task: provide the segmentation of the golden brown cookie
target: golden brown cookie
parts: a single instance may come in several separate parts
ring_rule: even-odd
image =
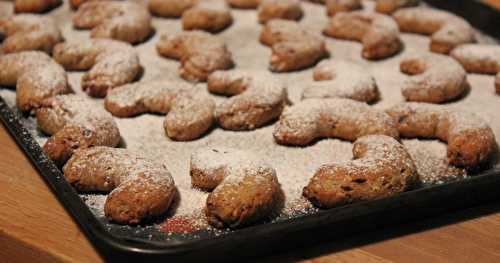
[[[402,48],[402,44],[398,27],[394,20],[389,16],[381,14],[364,11],[354,11],[352,12],[343,12],[338,14],[331,18],[323,31],[325,35],[336,38],[358,41],[363,44],[362,56],[367,59],[381,59],[389,57],[399,52]]]
[[[375,9],[376,11],[381,13],[390,14],[401,8],[416,6],[420,3],[420,0],[376,0],[376,4]]]
[[[425,102],[434,103],[441,103],[453,100],[463,95],[466,91],[467,84],[466,73],[463,67],[455,60],[445,55],[428,53],[411,55],[403,59],[400,64],[400,71],[411,76],[403,83],[402,92],[407,101]]]
[[[226,1],[231,7],[245,9],[253,9],[257,8],[261,0],[226,0]]]
[[[196,93],[195,87],[184,82],[164,80],[154,80],[156,81],[139,82],[122,86],[110,91],[106,97],[105,102],[105,108],[114,115],[120,117],[129,117],[147,112],[167,114],[163,126],[168,137],[177,140],[193,140],[199,138],[212,126],[214,119],[215,102],[207,96]]]
[[[423,103],[405,103],[395,106],[387,110],[387,113],[392,116],[398,127],[401,137],[410,138],[419,138],[438,139],[448,143],[447,153],[448,157],[451,164],[462,167],[469,168],[474,168],[488,161],[496,147],[496,143],[494,133],[485,121],[478,116],[469,112],[449,109],[442,106]]]
[[[417,184],[418,178],[417,170],[411,157],[404,146],[395,139],[391,137],[383,135],[367,135],[356,140],[353,145],[353,160],[344,162],[323,165],[317,170],[307,186],[303,190],[303,195],[308,199],[316,206],[322,208],[330,208],[360,201],[372,200],[390,196],[400,193],[413,187]]]
[[[184,30],[201,30],[210,32],[215,33],[223,30],[232,24],[232,17],[229,8],[223,0],[204,0],[200,1],[191,8],[182,13],[182,25]]]
[[[193,7],[199,0],[149,0],[148,4],[148,8],[151,13],[158,16],[165,17],[179,18],[187,10]]]
[[[231,68],[233,64],[231,52],[227,48],[224,42],[219,38],[203,31],[190,31],[188,32],[182,32],[171,35],[164,34],[160,38],[156,46],[158,53],[165,57],[180,60],[181,64],[179,68],[179,73],[182,78],[191,81],[206,81],[209,74],[217,70],[223,70]]]
[[[50,159],[54,161],[56,165],[61,166],[69,159],[76,149],[82,149],[97,146],[108,146],[113,147],[119,144],[120,138],[120,133],[116,124],[112,116],[93,101],[83,96],[71,94],[69,95],[60,95],[44,100],[40,108],[36,109],[36,117],[39,128],[45,133],[51,136],[44,145],[43,149]]]
[[[302,94],[302,99],[315,98],[332,98],[336,97],[341,98],[346,98],[369,103],[375,102],[379,97],[379,91],[377,85],[373,76],[367,73],[364,68],[352,61],[332,59],[320,62],[314,69],[313,74],[314,81],[311,85],[306,86]]]
[[[110,192],[106,200],[104,207],[105,214],[109,219],[122,224],[137,224],[148,219],[165,213],[171,204],[176,192],[174,181],[167,168],[128,150],[99,146],[76,150],[63,169],[66,180],[79,192]]]
[[[251,152],[222,147],[202,148],[191,154],[190,171],[193,186],[206,190],[213,190],[207,197],[205,212],[209,224],[217,228],[239,228],[270,217],[279,200],[280,186],[276,175],[276,171],[260,158]]]
[[[410,7],[401,9],[395,12],[393,16],[399,26],[400,30],[404,32],[417,33],[431,36],[430,50],[437,53],[448,54],[452,49],[461,44],[475,42],[475,38],[473,30],[469,23],[460,17],[448,12],[435,9],[420,7]]]
[[[304,100],[285,109],[280,118],[279,122],[275,125],[273,134],[276,142],[280,144],[291,145],[306,145],[318,138],[337,138],[352,141],[354,141],[363,136],[368,135],[377,134],[390,136],[396,138],[399,136],[396,124],[390,116],[384,112],[371,107],[364,103],[348,99],[336,98],[329,99],[310,99]]]
[[[63,3],[63,1],[61,0],[14,0],[14,12],[17,13],[43,13],[53,9],[57,7]]]
[[[277,19],[298,20],[303,16],[303,11],[299,0],[261,0],[258,9],[258,21],[264,24],[273,19]]]
[[[361,9],[363,8],[361,0],[326,0],[325,4],[326,4],[327,15],[329,16],[333,16],[338,13],[343,12],[348,12]]]
[[[210,92],[218,94],[233,96],[217,106],[215,114],[217,120],[220,126],[226,129],[235,130],[252,130],[260,127],[279,117],[287,102],[287,96],[286,89],[282,83],[272,77],[268,72],[262,71],[238,70],[232,70],[230,71],[217,71],[211,74],[208,79],[207,85]]]
[[[82,4],[73,17],[73,26],[79,29],[92,29],[91,33],[91,37],[96,38],[110,38],[134,44],[144,41],[152,33],[151,18],[146,7],[138,3],[121,1],[90,1]]]
[[[453,49],[450,55],[460,63],[461,63],[467,72],[475,73],[488,74],[495,74],[500,72],[500,45],[484,44],[463,44]]]
[[[21,14],[10,17],[0,18],[0,31],[5,37],[0,50],[5,54],[23,51],[36,50],[45,52],[50,54],[55,44],[62,41],[62,36],[56,24],[52,18],[45,16],[30,14]]]
[[[279,19],[274,19],[265,24],[260,35],[260,41],[264,44],[272,48],[272,54],[270,60],[270,70],[278,72],[286,72],[310,67],[326,56],[327,52],[324,41],[321,37],[314,34],[305,29],[294,21]]]
[[[497,94],[500,94],[500,46],[496,45],[476,44],[464,44],[453,49],[450,55],[460,63],[464,67],[467,72],[487,74],[497,74],[495,81],[496,90]]]
[[[119,41],[108,39],[91,39],[86,41],[76,41],[61,43],[55,46],[53,53],[54,59],[68,70],[90,70],[82,76],[81,86],[83,90],[91,96],[96,97],[102,97],[106,96],[107,91],[115,87],[134,81],[141,70],[138,55],[130,44]]]
[[[28,111],[39,107],[44,99],[60,94],[70,93],[71,89],[69,86],[66,73],[63,68],[45,53],[38,51],[23,51],[25,52],[14,53],[0,56],[0,85],[11,86],[16,86],[16,105],[22,111]]]

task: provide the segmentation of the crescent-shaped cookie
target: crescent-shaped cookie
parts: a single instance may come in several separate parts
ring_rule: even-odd
[[[460,44],[476,42],[473,30],[469,23],[462,18],[451,13],[444,11],[430,8],[418,7],[410,7],[397,10],[393,15],[394,18],[398,24],[401,31],[404,32],[417,33],[427,35],[431,35],[430,50],[433,52],[447,54],[454,48]]]
[[[2,32],[5,38],[1,46],[1,51],[5,54],[32,50],[45,52],[51,54],[53,48],[57,43],[62,41],[62,36],[56,24],[52,18],[44,16],[31,14],[22,14],[0,19],[0,32]]]
[[[490,158],[496,147],[495,135],[489,125],[480,117],[470,112],[448,109],[443,106],[423,103],[403,103],[388,109],[387,112],[395,121],[401,137],[408,138],[419,138],[438,139],[448,143],[447,152],[449,162],[454,165],[467,168],[475,168],[486,163]]]
[[[67,80],[67,75],[64,69],[45,53],[38,51],[23,51],[25,52],[13,53],[0,56],[0,85],[11,86],[16,86],[16,105],[22,111],[27,111],[38,108],[42,103],[44,99],[55,96],[59,94],[63,94],[72,92]]]
[[[174,181],[165,165],[157,164],[150,160],[128,150],[101,146],[77,150],[63,168],[65,178],[78,192],[110,192],[104,205],[104,213],[109,219],[122,224],[137,224],[148,219],[165,213],[171,204],[176,192]]]
[[[406,100],[410,101],[434,103],[441,103],[453,100],[461,96],[466,92],[467,84],[467,75],[463,67],[454,59],[444,55],[438,54],[427,53],[423,54],[417,54],[411,55],[403,59],[400,64],[400,71],[411,76],[402,84],[402,93]]]
[[[351,61],[334,59],[330,60],[326,60],[321,62],[314,68],[313,73],[314,82],[306,87],[302,94],[302,99],[315,98],[346,98],[369,103],[375,102],[379,97],[379,91],[377,85],[373,76],[369,74],[359,65]]]
[[[181,64],[179,68],[179,73],[182,78],[191,81],[206,81],[209,74],[217,70],[225,70],[233,67],[233,62],[231,53],[221,39],[208,33],[201,31],[189,31],[187,32],[182,32],[171,35],[164,34],[160,38],[156,46],[158,53],[163,56],[168,58],[180,60]]]
[[[275,169],[251,152],[222,147],[202,148],[192,154],[190,164],[190,173],[193,186],[205,190],[212,191],[207,198],[205,212],[209,224],[217,228],[238,228],[270,217],[279,200],[280,186],[277,178]]]
[[[209,91],[213,93],[233,96],[217,106],[215,114],[217,120],[220,126],[226,129],[235,130],[252,130],[260,127],[279,117],[283,109],[287,102],[287,94],[284,85],[279,81],[273,78],[268,72],[260,71],[238,70],[230,71],[216,71],[210,75],[207,84]]]
[[[383,135],[369,135],[358,138],[353,145],[353,160],[342,162],[322,165],[315,173],[307,185],[303,190],[303,195],[308,199],[316,206],[323,208],[329,208],[355,202],[370,200],[391,196],[409,189],[415,186],[418,180],[418,175],[416,167],[410,155],[404,146],[395,139],[391,137]]]
[[[144,41],[152,32],[151,17],[146,7],[138,3],[123,1],[90,1],[82,4],[73,17],[73,25],[78,29],[92,29],[91,33],[91,37],[96,38],[110,38],[134,44]]]
[[[467,72],[475,73],[490,74],[496,74],[495,83],[496,93],[500,95],[500,46],[496,45],[476,44],[463,44],[452,50],[453,51],[449,54],[464,67]]]
[[[139,58],[137,53],[130,44],[124,42],[108,39],[92,39],[85,41],[74,41],[61,43],[55,46],[53,56],[55,60],[69,70],[90,70],[82,76],[81,83],[82,89],[91,96],[96,97],[104,97],[110,89],[126,84],[135,80],[141,69]]]
[[[336,98],[330,99],[310,99],[304,100],[285,109],[279,120],[275,125],[273,134],[276,142],[280,144],[291,145],[306,145],[319,138],[336,138],[353,141],[363,136],[376,134],[385,135],[396,138],[400,138],[395,122],[388,114],[383,111],[375,109],[364,103],[348,99]]]
[[[149,112],[166,114],[164,125],[165,131],[168,137],[177,140],[192,140],[201,137],[212,125],[214,121],[215,102],[206,95],[197,94],[194,86],[180,81],[158,80],[153,81],[141,82],[126,85],[115,89],[109,92],[105,100],[105,108],[114,115],[120,117],[129,117],[137,115],[141,113]]]
[[[36,110],[36,117],[39,128],[45,133],[51,136],[43,146],[43,150],[56,165],[61,166],[69,159],[76,149],[82,149],[97,146],[106,146],[113,147],[117,146],[120,141],[120,132],[112,116],[93,101],[83,96],[71,94],[69,95],[60,95],[44,100],[42,106]]]
[[[273,19],[265,24],[260,35],[260,41],[264,44],[272,48],[272,52],[270,60],[270,70],[277,72],[287,72],[306,68],[312,66],[327,55],[327,52],[324,40],[320,37],[308,31],[295,21],[279,19]]]

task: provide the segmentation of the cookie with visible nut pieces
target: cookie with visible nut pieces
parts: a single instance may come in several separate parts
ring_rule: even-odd
[[[81,82],[82,90],[91,96],[96,97],[105,97],[109,90],[122,85],[126,84],[135,80],[141,71],[141,67],[138,54],[129,43],[108,39],[91,39],[86,41],[72,41],[61,43],[55,46],[53,56],[55,60],[69,70],[90,70],[82,76]]]
[[[405,147],[392,137],[381,135],[369,135],[358,138],[353,145],[353,160],[342,162],[322,165],[318,168],[306,187],[303,190],[303,195],[308,199],[316,206],[323,208],[330,208],[360,201],[364,201],[377,199],[394,195],[410,189],[417,185],[418,179],[417,169],[410,155],[407,151]]]

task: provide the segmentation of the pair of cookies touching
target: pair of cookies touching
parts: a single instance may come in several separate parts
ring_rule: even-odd
[[[332,201],[336,204],[339,204],[343,202],[347,202],[345,200],[358,200],[355,197],[356,192],[355,191],[349,194],[352,194],[350,195],[344,195],[342,196],[347,196],[349,197],[346,199],[343,197],[343,199],[338,199],[341,201]],[[143,217],[139,217],[139,219],[135,218],[136,219],[129,219],[133,221],[126,221],[128,220],[123,221],[119,221],[124,219],[119,219],[124,215],[121,215],[116,218],[113,219],[119,222],[125,222],[132,223],[137,222],[132,220],[139,220]],[[313,195],[312,190],[305,190],[305,194],[306,196],[311,195]],[[112,210],[106,213],[112,218],[114,213],[112,208],[108,208]],[[315,202],[320,202],[321,198],[316,196],[317,197],[310,197],[317,201],[313,201]],[[59,112],[71,112],[71,110],[66,109],[62,111]],[[236,224],[237,225],[230,223],[228,225],[235,227],[238,225]],[[341,188],[342,189],[350,189],[344,185],[343,186],[345,187]],[[114,207],[111,203],[110,205],[106,207]],[[356,180],[356,182],[358,182],[362,181],[361,178],[360,180]],[[305,189],[310,189],[314,187],[312,186]],[[73,105],[76,103],[72,102],[74,103],[70,103],[69,105]],[[215,216],[215,218],[222,218],[219,216]],[[265,204],[264,207],[268,207],[268,204]],[[338,103],[339,102],[333,102],[334,105]],[[268,208],[263,208],[265,212]],[[476,156],[476,155],[476,154],[472,154],[471,156]],[[313,190],[317,192],[313,192],[317,194],[319,193],[315,190]],[[71,132],[70,135],[72,135],[75,133]],[[150,214],[146,214],[149,215],[154,215],[154,213]],[[362,107],[361,105],[365,105],[360,103],[360,107]],[[213,206],[217,207],[217,205],[213,204]],[[167,200],[171,200],[168,198],[164,199]],[[92,107],[89,105],[85,107]],[[228,207],[225,205],[221,207]],[[405,187],[401,188],[402,189],[406,189]],[[214,201],[213,201],[209,203],[212,204],[212,202],[216,202]],[[327,202],[333,202],[331,201],[324,201]],[[263,213],[261,212],[254,212],[257,213]],[[315,179],[316,182],[319,179]],[[349,192],[353,191],[351,190],[347,191]],[[378,196],[380,195],[376,194],[374,195]],[[257,211],[261,211],[259,208]],[[232,222],[233,219],[229,220]],[[137,213],[142,214],[142,213],[137,212]],[[387,133],[390,134],[391,134],[391,132]],[[463,156],[463,154],[459,155],[462,156]],[[306,193],[310,193],[311,194],[306,194]],[[365,194],[361,195],[364,196],[365,196]],[[222,223],[217,223],[220,224],[224,224]],[[477,155],[478,156],[482,156],[481,155]],[[316,176],[313,178],[317,178]],[[220,213],[224,213],[224,210],[223,212]],[[325,176],[328,177],[328,175]],[[224,200],[224,198],[221,199]],[[81,118],[76,118],[79,119]],[[358,184],[360,183],[355,183]],[[338,202],[340,203],[335,203]],[[166,206],[161,206],[164,207]],[[222,219],[217,219],[220,220]],[[220,221],[215,221],[218,222]]]
[[[104,206],[105,215],[113,221],[124,224],[137,224],[158,216],[165,213],[169,208],[176,193],[175,183],[171,175],[165,166],[125,149],[98,146],[90,148],[77,150],[65,165],[63,169],[66,180],[81,192],[110,192]],[[199,149],[191,157],[190,167],[193,186],[204,190],[211,191],[207,198],[204,211],[208,222],[213,226],[219,228],[238,228],[270,217],[277,207],[280,197],[280,188],[275,170],[260,158],[249,152],[220,147]]]
[[[472,28],[469,23],[460,17],[445,11],[428,8],[416,7],[420,1],[412,0],[378,0],[376,4],[375,11],[382,13],[378,16],[388,18],[391,14],[401,31],[406,32],[423,34],[431,36],[430,50],[434,52],[448,54],[452,49],[461,44],[475,42],[475,37]],[[331,24],[334,24],[336,20],[349,20],[344,17],[355,17],[363,11],[356,11],[363,8],[360,0],[328,0],[326,3],[328,15],[333,16]],[[358,19],[350,25],[357,26],[373,19],[374,18],[364,18],[364,22]],[[335,18],[338,14],[343,18]]]
[[[92,29],[91,33],[91,37],[98,38],[110,38],[134,44],[143,41],[152,34],[151,17],[147,9],[138,3],[117,1],[71,1],[74,7],[79,7],[75,13],[73,19],[73,24],[76,29]],[[45,43],[44,50],[50,52],[50,45],[55,41],[59,42],[62,41],[59,31],[52,19],[44,16],[31,14],[21,14],[5,20],[11,20],[6,26],[10,28],[7,32],[7,37],[12,34],[24,31],[30,35],[17,34],[15,38],[11,39],[12,44],[16,43],[24,50],[28,50],[26,45],[41,45]],[[62,3],[60,0],[41,1],[37,0],[16,0],[14,4],[16,12],[41,13],[50,9]],[[44,36],[33,32],[40,32],[46,35],[51,34],[50,36]],[[0,19],[0,28],[2,27],[3,19]],[[20,40],[27,40],[32,43],[26,43]],[[41,46],[36,49],[41,51]]]
[[[217,70],[226,70],[231,68],[234,64],[231,53],[226,46],[224,42],[217,37],[201,31],[191,31],[168,35],[162,35],[156,46],[158,53],[163,56],[168,58],[180,60],[179,74],[183,78],[190,81],[206,81],[211,73]],[[268,22],[264,27],[260,36],[260,41],[264,44],[272,47],[272,53],[270,61],[270,70],[278,72],[283,72],[301,69],[311,66],[327,54],[325,44],[321,38],[310,33],[295,22],[280,19]]]

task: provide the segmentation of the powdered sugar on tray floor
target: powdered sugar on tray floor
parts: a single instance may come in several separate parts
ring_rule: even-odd
[[[281,216],[292,216],[315,210],[301,197],[303,188],[318,167],[323,164],[348,160],[352,157],[352,146],[350,142],[334,139],[322,139],[307,147],[289,147],[275,144],[272,134],[273,124],[253,131],[237,132],[223,130],[217,126],[201,139],[188,142],[175,142],[166,137],[163,128],[164,115],[144,114],[133,118],[116,118],[123,140],[122,146],[150,157],[168,166],[179,192],[179,197],[168,216],[197,218],[203,221],[202,210],[204,206],[207,193],[191,187],[189,172],[189,158],[194,151],[203,146],[222,147],[230,147],[252,151],[263,158],[275,168],[285,196],[285,205]],[[402,34],[405,46],[404,51],[395,57],[379,61],[369,61],[361,58],[361,43],[325,38],[332,59],[348,59],[356,61],[375,77],[382,97],[373,107],[383,109],[403,101],[400,89],[406,76],[399,71],[399,61],[409,53],[428,51],[429,37],[409,34]],[[271,50],[258,42],[261,27],[254,10],[241,10],[231,9],[235,21],[229,28],[218,35],[225,40],[238,69],[267,69]],[[424,184],[430,185],[466,177],[465,171],[451,167],[446,164],[446,144],[432,140],[404,140],[404,144],[409,150],[416,162]],[[455,102],[449,103],[449,107],[476,112],[487,121],[495,133],[496,137],[500,139],[500,96],[494,93],[493,76],[488,75],[468,74],[470,90],[467,96]],[[160,77],[168,77],[177,79],[178,62],[160,57],[156,52],[155,46],[161,34],[181,31],[180,19],[153,18],[153,25],[157,33],[146,42],[135,47],[139,53],[144,72],[142,80],[150,80]],[[291,103],[299,101],[303,89],[312,81],[312,69],[273,75],[286,83]],[[306,16],[299,22],[310,30],[320,34],[327,21],[324,6],[301,1]],[[65,5],[49,14],[57,20],[65,39],[87,39],[90,32],[73,30],[71,23],[71,11],[66,2]],[[84,200],[98,216],[103,217],[104,195],[82,195]],[[72,87],[78,93],[82,93],[80,86],[81,72],[70,72],[69,79]],[[37,129],[33,118],[29,118],[27,124],[36,140],[42,144],[46,139]],[[0,95],[13,105],[16,96],[12,90],[1,88]],[[11,8],[11,2],[0,2],[0,15],[6,14]],[[195,86],[200,92],[207,93],[206,84],[200,83]],[[211,95],[219,103],[227,98]],[[492,42],[492,40],[481,36],[481,42]],[[368,1],[364,5],[372,8],[372,3]]]

